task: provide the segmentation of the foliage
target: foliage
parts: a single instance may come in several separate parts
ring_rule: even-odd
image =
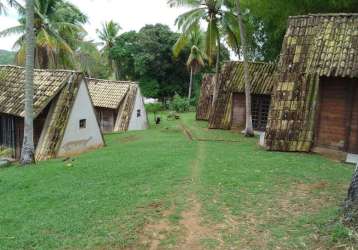
[[[15,55],[16,53],[10,51],[0,50],[0,64],[6,65],[10,65],[15,63]]]
[[[190,53],[190,47],[185,47],[180,55],[176,58],[173,58],[172,47],[178,39],[180,35],[171,31],[168,26],[160,24],[148,25],[144,27],[138,32],[132,31],[121,34],[116,40],[115,45],[111,51],[111,55],[118,65],[118,72],[120,79],[139,81],[144,96],[149,97],[158,98],[162,100],[172,97],[176,93],[182,96],[186,94],[189,81],[189,74],[186,67],[186,63]],[[226,50],[222,50],[222,58],[229,59],[229,52]],[[204,70],[211,70],[209,67]]]
[[[102,52],[103,56],[107,58],[107,65],[111,70],[111,72],[115,72],[116,74],[116,78],[119,79],[117,73],[117,67],[111,56],[110,51],[113,47],[115,45],[115,41],[118,35],[121,28],[120,25],[111,20],[111,21],[107,22],[102,25],[102,29],[97,31],[99,38],[103,43],[104,47],[103,46]]]
[[[74,52],[81,41],[85,32],[82,25],[87,22],[87,17],[75,6],[65,0],[35,0],[35,39],[36,45],[35,58],[36,66],[40,68],[75,68],[75,63],[74,58],[75,54]],[[17,55],[17,63],[21,65],[25,64],[25,24],[26,20],[24,7],[19,4],[15,6],[19,12],[19,19],[20,25],[6,29],[0,32],[0,37],[4,37],[17,34],[21,37],[15,42],[14,47],[19,48]]]
[[[156,113],[164,110],[164,108],[162,104],[160,103],[151,103],[149,104],[145,104],[145,108],[148,113]]]
[[[175,94],[172,101],[171,101],[169,106],[170,110],[171,110],[182,113],[185,112],[189,111],[190,105],[190,101],[186,98],[184,98],[180,96],[177,94]]]
[[[241,0],[244,9],[246,9],[244,16],[248,34],[248,39],[252,49],[252,57],[259,60],[275,61],[279,55],[281,49],[283,38],[287,28],[287,21],[289,16],[300,15],[304,15],[312,13],[329,13],[352,12],[358,12],[358,5],[356,0],[314,0],[316,1],[308,0],[299,1],[291,0]]]

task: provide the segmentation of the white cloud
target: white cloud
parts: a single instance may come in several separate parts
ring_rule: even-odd
[[[187,9],[181,8],[170,8],[167,3],[167,0],[69,0],[81,9],[89,18],[89,23],[85,25],[85,29],[87,30],[89,39],[97,40],[96,28],[97,29],[101,28],[102,23],[111,20],[119,23],[122,28],[122,32],[133,30],[137,31],[145,25],[150,24],[162,23],[170,26],[172,30],[176,30],[174,23],[177,16],[184,12]],[[0,30],[13,26],[17,24],[16,15],[10,11],[12,15],[6,16],[0,16]],[[0,49],[11,49],[16,37],[8,37],[6,38],[0,38]]]

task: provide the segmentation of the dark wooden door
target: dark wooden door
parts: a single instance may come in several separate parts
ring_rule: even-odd
[[[269,95],[253,95],[252,98],[252,111],[253,129],[261,131],[265,131],[267,123],[268,116],[271,100],[271,96]]]
[[[244,128],[245,126],[245,115],[246,111],[245,104],[245,95],[241,93],[233,93],[232,106],[232,128]]]
[[[358,153],[358,99],[358,93],[357,82],[350,79],[336,78],[322,78],[320,84],[320,96],[319,115],[317,123],[315,142],[316,146],[329,148],[352,153]]]

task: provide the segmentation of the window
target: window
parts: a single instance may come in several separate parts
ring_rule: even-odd
[[[86,128],[86,119],[82,119],[79,121],[79,125],[80,129]]]
[[[137,117],[140,117],[141,115],[141,110],[139,108],[137,111]]]

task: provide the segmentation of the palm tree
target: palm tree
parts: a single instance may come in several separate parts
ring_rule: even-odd
[[[80,41],[80,34],[85,32],[81,25],[87,21],[87,17],[81,13],[78,8],[64,0],[33,0],[34,6],[35,53],[35,65],[39,68],[56,68],[60,67],[67,68],[74,68],[74,50]],[[20,15],[19,21],[20,25],[6,29],[0,32],[0,37],[3,37],[15,34],[19,34],[20,38],[15,42],[14,46],[19,48],[16,59],[19,65],[25,65],[26,49],[26,45],[25,41],[26,35],[26,10],[18,2],[16,6]]]
[[[190,72],[190,79],[188,95],[188,100],[191,100],[193,81],[193,76],[198,73],[201,68],[205,65],[204,61],[206,57],[205,53],[202,51],[203,45],[203,34],[200,29],[200,27],[196,27],[198,28],[193,29],[188,36],[186,34],[182,34],[179,38],[175,44],[173,48],[173,53],[176,58],[186,45],[190,44],[191,48],[191,52],[187,61],[187,66]]]
[[[21,155],[21,164],[26,165],[30,164],[34,162],[34,152],[33,127],[33,86],[34,64],[35,38],[34,25],[34,4],[33,0],[27,0],[26,3],[26,55],[25,78],[25,108],[24,129],[24,133],[22,150]]]
[[[107,57],[108,61],[108,65],[115,74],[115,78],[118,79],[118,68],[116,63],[112,58],[110,54],[110,50],[114,47],[116,38],[118,37],[121,26],[117,23],[112,20],[111,21],[104,23],[101,30],[97,30],[99,38],[104,44],[104,46],[102,50],[103,54]]]
[[[188,35],[192,30],[199,26],[201,21],[207,22],[205,47],[207,57],[208,55],[209,64],[213,62],[213,57],[216,53],[216,83],[214,87],[213,104],[215,103],[217,97],[220,66],[220,48],[221,38],[232,40],[232,35],[234,34],[237,27],[237,21],[234,14],[231,9],[225,7],[225,0],[168,0],[168,4],[172,7],[178,7],[183,6],[192,8],[191,10],[179,16],[176,20],[176,24],[184,35]]]
[[[240,5],[240,0],[237,0],[236,6],[237,10],[237,15],[240,31],[240,36],[242,51],[244,62],[244,71],[245,89],[245,93],[246,115],[246,120],[245,135],[250,137],[254,136],[254,133],[252,120],[251,103],[251,89],[249,76],[248,55],[247,45],[246,38],[245,30],[242,18],[242,15]]]

